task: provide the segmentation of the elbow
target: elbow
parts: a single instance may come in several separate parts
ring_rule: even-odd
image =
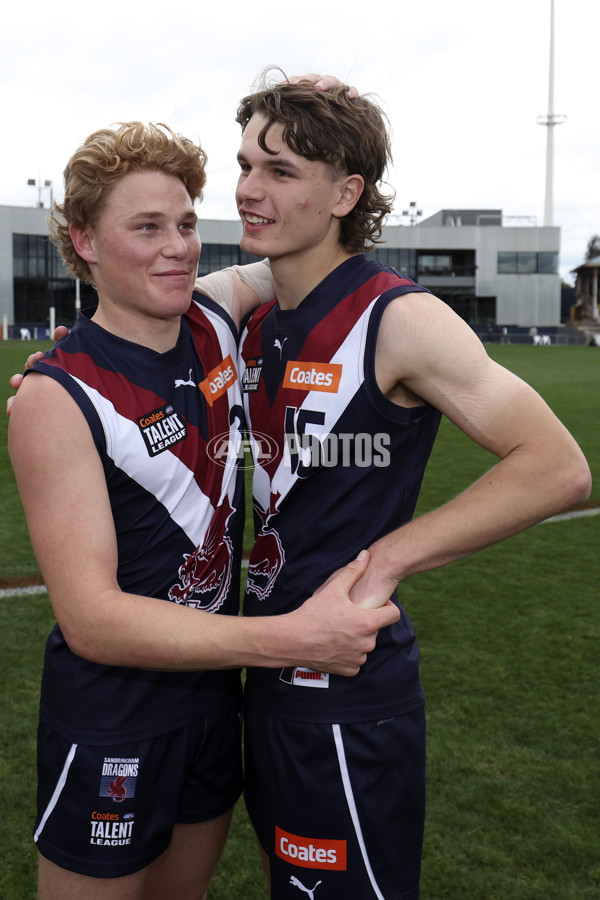
[[[567,508],[586,501],[590,496],[592,488],[592,480],[590,468],[583,454],[579,451],[577,458],[573,459],[572,464],[565,467],[563,479],[564,503],[563,508]]]
[[[106,640],[98,637],[98,630],[92,627],[86,628],[84,623],[65,621],[64,616],[59,624],[64,640],[72,653],[85,660],[103,665],[110,665],[115,664],[109,654]]]
[[[585,502],[590,496],[592,488],[592,479],[591,472],[586,462],[584,471],[581,472],[581,476],[579,480],[578,491],[578,499],[574,502]]]
[[[79,628],[70,628],[61,624],[60,627],[65,641],[72,653],[81,658],[91,662],[100,663],[105,662],[100,657],[99,649],[92,636],[88,636]]]

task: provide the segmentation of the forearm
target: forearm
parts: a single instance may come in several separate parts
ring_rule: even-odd
[[[235,265],[225,269],[210,273],[197,279],[195,284],[195,288],[226,308],[237,325],[253,309],[260,304],[269,302],[275,298],[274,287],[270,267],[266,261],[247,264],[243,266]]]
[[[61,627],[72,650],[80,656],[102,664],[175,671],[234,668],[253,665],[272,667],[289,664],[294,637],[289,634],[283,617],[269,617],[254,619],[214,614],[158,599],[123,593],[117,590],[107,590],[93,598],[86,611],[70,622],[61,621]],[[109,626],[110,621],[119,623],[117,628]]]
[[[82,657],[105,664],[167,670],[223,669],[248,666],[273,667],[302,665],[315,669],[348,676],[356,673],[374,646],[378,630],[398,620],[399,613],[393,603],[372,611],[359,610],[349,599],[350,587],[365,573],[369,556],[365,553],[335,574],[324,587],[293,612],[280,616],[249,618],[216,615],[163,601],[120,592],[112,587],[91,597],[84,608],[72,598],[58,598],[57,608],[71,610],[70,614],[58,616],[64,635],[72,650]],[[80,596],[87,596],[83,585]]]

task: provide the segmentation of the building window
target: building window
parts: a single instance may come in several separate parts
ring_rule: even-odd
[[[544,274],[558,274],[558,253],[554,252],[540,252],[538,255],[538,272]]]
[[[75,319],[75,282],[67,273],[57,250],[45,235],[13,234],[14,310],[15,324],[48,325],[50,307],[55,308],[57,321],[71,325]],[[95,291],[91,287],[82,283],[80,297],[82,306],[96,304]]]
[[[558,254],[554,252],[498,252],[498,274],[558,274]]]
[[[460,277],[475,278],[475,252],[470,250],[441,250],[436,252],[418,252],[418,277],[444,277],[449,278]]]
[[[537,253],[517,253],[517,269],[519,274],[535,274],[537,270]]]
[[[417,280],[417,255],[415,249],[376,247],[368,252],[367,256],[375,259],[381,263],[390,267],[413,280]]]

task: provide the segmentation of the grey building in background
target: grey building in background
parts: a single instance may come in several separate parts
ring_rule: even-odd
[[[507,219],[500,210],[442,210],[428,218],[410,225],[389,225],[384,228],[384,242],[370,253],[377,258],[422,284],[446,302],[475,329],[483,333],[488,328],[556,328],[561,322],[560,304],[561,286],[558,265],[560,245],[560,229],[556,227],[537,227],[533,218]],[[5,335],[18,338],[21,327],[29,328],[33,336],[42,337],[49,324],[49,309],[56,309],[56,322],[71,325],[75,320],[78,301],[82,307],[95,304],[95,292],[87,285],[76,286],[66,273],[59,257],[48,239],[47,209],[0,206],[0,324]],[[205,219],[199,222],[202,250],[199,272],[203,274],[236,263],[245,263],[256,258],[240,252],[238,244],[241,231],[240,222]]]

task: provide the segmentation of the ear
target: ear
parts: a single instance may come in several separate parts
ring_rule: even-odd
[[[355,174],[343,177],[340,181],[340,194],[339,199],[333,211],[333,217],[342,218],[350,213],[360,198],[364,190],[364,179],[361,175]]]
[[[69,235],[73,244],[74,248],[79,256],[87,262],[92,263],[97,262],[94,244],[93,234],[90,226],[85,226],[81,227],[71,224],[69,227]]]

